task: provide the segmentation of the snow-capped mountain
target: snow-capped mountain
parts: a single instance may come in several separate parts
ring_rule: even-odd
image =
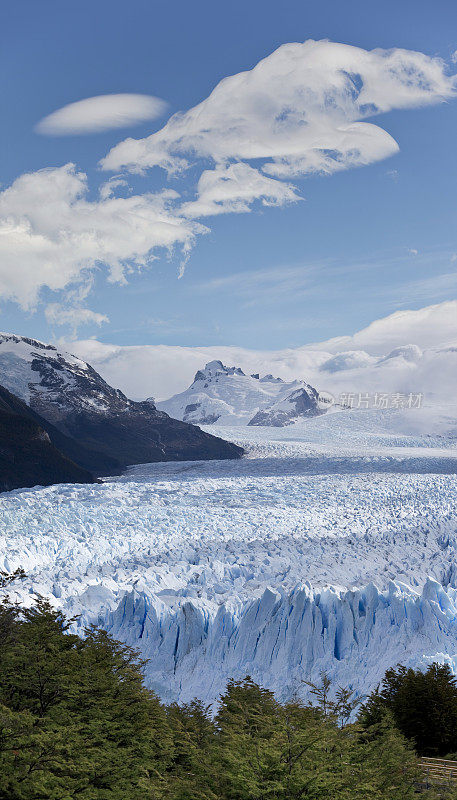
[[[7,389],[55,424],[65,424],[65,420],[71,412],[79,412],[85,409],[102,414],[109,412],[125,410],[126,398],[121,392],[110,387],[91,366],[82,360],[68,353],[58,351],[56,347],[33,339],[12,334],[0,333],[0,360],[1,382]]]
[[[34,411],[54,425],[61,433],[77,442],[85,451],[70,456],[84,467],[98,474],[113,474],[129,464],[171,460],[190,460],[212,458],[235,458],[242,454],[241,449],[203,432],[197,428],[171,419],[150,402],[136,402],[129,399],[119,390],[112,387],[87,363],[50,345],[28,338],[10,334],[0,334],[0,384],[25,402]]]
[[[315,416],[323,412],[319,407],[317,391],[306,383],[298,380],[287,382],[270,374],[260,377],[259,373],[247,375],[239,368],[224,366],[221,361],[215,360],[206,364],[204,369],[197,371],[193,382],[187,390],[165,401],[157,403],[157,407],[175,418],[188,422],[207,425],[217,423],[221,425],[262,425],[280,427],[291,423],[300,418]]]
[[[324,412],[319,408],[318,399],[318,392],[312,387],[307,385],[294,390],[285,397],[280,399],[267,408],[259,411],[255,415],[247,424],[252,425],[281,427],[292,423],[301,418],[316,416]]]

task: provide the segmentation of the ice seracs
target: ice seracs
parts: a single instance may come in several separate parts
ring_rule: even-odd
[[[448,663],[455,670],[457,663],[457,591],[428,579],[420,592],[393,582],[382,592],[373,584],[353,590],[328,588],[317,592],[308,585],[298,586],[289,593],[276,589],[266,588],[261,596],[245,603],[232,602],[216,605],[189,598],[171,607],[156,596],[134,590],[125,596],[116,610],[108,616],[105,625],[114,636],[139,649],[143,657],[148,658],[147,681],[166,701],[190,702],[195,696],[214,704],[230,678],[242,679],[248,674],[283,700],[308,694],[304,681],[318,682],[322,671],[326,672],[335,684],[352,687],[358,696],[364,696],[380,682],[386,670],[398,663],[415,667],[435,661]]]
[[[197,371],[193,382],[187,390],[165,401],[158,403],[157,407],[177,419],[198,424],[210,425],[216,423],[224,425],[262,425],[279,427],[290,424],[299,418],[315,416],[323,412],[318,403],[318,394],[316,390],[303,381],[295,380],[287,382],[270,374],[260,377],[259,372],[247,376],[241,368],[233,366],[227,367],[219,360],[214,360],[206,364],[205,368]]]

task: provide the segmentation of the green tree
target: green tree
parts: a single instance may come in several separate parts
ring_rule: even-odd
[[[216,794],[228,799],[245,800],[255,800],[270,797],[280,797],[281,787],[280,750],[278,743],[281,733],[280,707],[271,692],[260,687],[248,677],[242,681],[229,681],[225,694],[222,696],[216,718],[219,771],[216,787]]]
[[[309,695],[313,704],[320,708],[325,717],[332,717],[338,720],[341,727],[347,725],[355,709],[361,704],[361,698],[356,697],[354,690],[344,687],[339,686],[335,690],[327,673],[323,671],[320,676],[320,682],[317,684],[307,681],[302,682],[309,687]]]
[[[457,690],[456,679],[447,665],[431,664],[426,671],[417,670],[400,666],[387,671],[380,687],[371,694],[361,710],[359,717],[361,724],[366,727],[381,723],[384,713],[389,712],[398,729],[414,746],[418,755],[435,756],[443,756],[457,749]]]
[[[6,598],[0,605],[0,800],[330,800],[412,800],[418,776],[416,755],[395,726],[395,716],[388,706],[399,695],[404,725],[418,718],[416,705],[409,705],[412,688],[422,686],[421,698],[438,697],[442,709],[451,702],[454,690],[453,678],[438,667],[425,673],[425,683],[414,683],[415,674],[401,669],[387,673],[384,688],[369,698],[356,725],[347,722],[356,704],[351,690],[339,687],[335,691],[326,675],[311,690],[312,705],[297,700],[284,704],[250,679],[229,682],[215,718],[201,702],[165,707],[143,683],[144,664],[134,650],[112,639],[106,632],[91,626],[82,639],[71,632],[71,622],[40,598],[31,609],[20,608]],[[21,575],[0,577],[6,590]],[[435,721],[450,732],[450,724],[438,714]]]
[[[14,619],[10,633],[0,653],[0,799],[9,800],[65,800],[69,798],[131,800],[161,797],[166,788],[166,771],[172,756],[171,736],[164,709],[156,697],[144,687],[141,663],[132,650],[112,640],[106,633],[92,628],[83,640],[68,631],[70,622],[40,599],[32,609],[23,609],[19,615],[11,608]]]
[[[351,763],[353,775],[357,777],[360,798],[369,797],[373,800],[413,800],[417,796],[416,787],[422,778],[413,748],[397,729],[391,716],[387,712],[377,724],[364,728],[358,725],[353,726],[356,737],[356,744],[352,752]]]
[[[180,706],[176,704],[170,705],[167,710],[167,716],[170,728],[173,733],[173,762],[170,772],[170,797],[174,800],[219,800],[214,791],[214,776],[218,769],[218,752],[216,746],[216,729],[210,713],[210,707],[204,705],[200,700],[194,700],[190,703]]]

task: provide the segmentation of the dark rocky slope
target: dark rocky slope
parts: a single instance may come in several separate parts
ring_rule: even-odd
[[[4,385],[27,403],[31,409],[49,422],[65,437],[65,441],[59,441],[51,436],[52,441],[81,466],[99,475],[116,474],[130,464],[175,460],[196,460],[238,458],[244,453],[240,447],[201,431],[198,427],[172,419],[166,413],[157,410],[151,401],[139,402],[130,400],[119,390],[112,387],[87,363],[52,346],[31,339],[10,334],[0,334],[0,369]]]
[[[91,483],[95,480],[90,473],[73,462],[57,449],[51,441],[52,427],[27,407],[25,403],[0,386],[0,491],[8,491],[16,488],[31,487],[37,485],[47,486],[56,483]]]

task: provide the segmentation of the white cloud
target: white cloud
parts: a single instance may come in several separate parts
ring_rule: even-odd
[[[200,177],[197,189],[198,199],[194,201],[183,204],[180,210],[183,215],[192,218],[227,213],[238,213],[250,211],[250,205],[259,198],[265,206],[280,206],[300,199],[292,185],[268,177],[244,162],[229,165],[219,165],[213,170],[205,170]]]
[[[36,131],[41,134],[56,136],[88,134],[135,125],[161,116],[167,108],[167,103],[159,98],[137,94],[112,94],[93,97],[69,104],[59,109],[42,119],[36,126]]]
[[[415,248],[408,248],[408,253],[413,256],[417,256],[419,253],[419,251]]]
[[[398,145],[385,130],[364,120],[377,113],[442,101],[455,93],[456,79],[446,75],[444,62],[419,53],[400,49],[371,51],[326,41],[285,44],[250,70],[222,80],[204,102],[184,113],[174,115],[162,129],[142,140],[127,139],[112,149],[103,162],[105,169],[128,169],[136,173],[157,164],[169,171],[179,171],[201,159],[195,199],[183,203],[177,192],[168,189],[158,193],[133,194],[125,179],[117,174],[100,186],[98,199],[90,200],[86,176],[71,164],[23,175],[0,194],[0,296],[30,307],[36,303],[42,286],[59,291],[108,264],[108,280],[125,280],[128,272],[151,262],[161,248],[180,250],[180,276],[196,236],[209,230],[195,220],[209,215],[249,211],[257,200],[264,205],[280,206],[300,199],[295,187],[283,179],[315,172],[328,173],[377,161],[397,151]],[[51,133],[88,132],[156,116],[163,111],[163,102],[155,98],[136,95],[111,95],[87,99],[61,109],[40,122],[39,131]]]
[[[109,322],[109,318],[104,314],[90,310],[91,309],[80,307],[67,307],[58,303],[49,303],[45,309],[45,314],[47,321],[51,324],[55,324],[59,326],[69,325],[76,331],[81,325],[90,324],[95,324],[99,326],[105,323]]]
[[[447,301],[416,310],[408,310],[398,311],[384,318],[373,322],[365,328],[350,336],[337,337],[315,345],[308,345],[309,348],[317,347],[334,353],[352,349],[362,349],[373,355],[383,355],[398,346],[413,343],[424,349],[440,345],[457,339],[457,301]]]
[[[162,129],[144,139],[127,139],[113,148],[101,163],[104,168],[110,170],[128,169],[136,173],[157,165],[169,171],[179,171],[197,156],[211,159],[218,164],[230,161],[263,160],[263,172],[282,178],[318,172],[327,173],[371,163],[396,153],[398,144],[385,130],[364,120],[376,114],[394,109],[409,108],[442,101],[455,93],[455,78],[446,75],[444,62],[417,52],[400,49],[366,51],[357,47],[325,41],[310,41],[285,44],[250,70],[236,74],[221,81],[203,102],[186,112],[173,115]]]
[[[88,201],[87,177],[70,163],[60,168],[48,169],[20,176],[9,188],[0,193],[0,296],[19,302],[24,307],[31,307],[37,300],[41,287],[46,286],[53,290],[60,290],[73,282],[80,281],[90,271],[109,264],[109,279],[115,281],[125,280],[125,274],[134,267],[140,268],[157,256],[156,250],[164,247],[169,253],[176,247],[187,253],[197,233],[205,232],[205,228],[197,223],[176,216],[171,207],[179,195],[171,189],[158,194],[132,195],[126,198],[113,197],[110,193],[96,201]]]
[[[141,398],[153,395],[158,399],[164,399],[188,386],[197,370],[210,360],[221,359],[225,364],[240,366],[247,373],[271,373],[285,379],[304,378],[318,388],[337,393],[343,391],[421,391],[443,397],[447,391],[453,398],[457,393],[457,301],[430,306],[416,311],[399,312],[377,321],[352,336],[345,336],[310,345],[276,351],[262,351],[230,346],[186,347],[160,345],[122,346],[101,343],[94,339],[66,342],[65,347],[89,362],[113,385],[120,388],[129,396]]]
[[[115,194],[116,189],[128,187],[128,183],[126,179],[120,177],[114,176],[107,181],[102,184],[99,188],[99,195],[102,200],[105,200],[111,197]]]

